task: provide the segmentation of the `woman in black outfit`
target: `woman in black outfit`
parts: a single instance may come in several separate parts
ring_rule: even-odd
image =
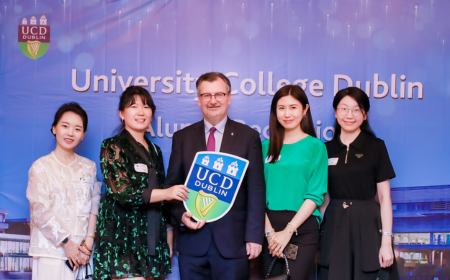
[[[333,104],[336,119],[334,140],[326,143],[328,155],[328,193],[324,204],[326,209],[321,229],[319,268],[319,280],[376,280],[377,276],[381,279],[399,279],[392,244],[392,205],[390,195],[390,181],[395,175],[386,147],[383,140],[376,138],[369,125],[367,120],[370,104],[367,96],[360,88],[353,87],[340,90],[334,98]],[[377,194],[379,203],[374,199]]]

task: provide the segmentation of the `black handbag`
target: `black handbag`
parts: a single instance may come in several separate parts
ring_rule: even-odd
[[[376,280],[398,280],[400,279],[395,261],[394,260],[394,264],[389,267],[385,268],[381,268],[378,273]]]
[[[75,280],[92,280],[93,278],[93,272],[92,268],[88,262],[85,266],[80,266],[76,273]]]
[[[269,269],[265,277],[265,279],[270,280],[289,280],[290,278],[290,272],[289,268],[288,261],[285,255],[283,253],[283,257],[285,261],[285,269],[286,273],[278,276],[270,277],[270,274],[272,270],[274,264],[278,257],[274,257],[269,267]]]

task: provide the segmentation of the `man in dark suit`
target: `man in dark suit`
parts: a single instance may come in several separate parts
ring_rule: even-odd
[[[249,275],[249,260],[257,257],[261,253],[264,236],[265,188],[263,170],[263,160],[259,135],[256,131],[245,125],[233,121],[227,117],[227,110],[231,100],[231,87],[229,79],[221,73],[210,72],[202,75],[197,81],[198,103],[203,113],[204,119],[177,132],[173,136],[172,150],[165,185],[166,189],[174,185],[184,184],[196,153],[200,151],[214,151],[232,154],[249,160],[249,166],[234,203],[229,212],[219,220],[207,224],[203,221],[198,222],[192,219],[192,213],[186,211],[182,203],[178,202],[171,203],[170,208],[171,214],[178,226],[177,250],[180,254],[179,261],[181,280],[225,279],[229,280],[238,279],[247,280]],[[182,192],[179,196],[186,196]]]

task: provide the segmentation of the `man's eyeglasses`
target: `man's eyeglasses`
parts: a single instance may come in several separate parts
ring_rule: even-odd
[[[224,98],[228,93],[217,93],[213,94],[207,93],[203,93],[205,94],[200,94],[199,96],[206,101],[210,101],[212,97],[215,97],[216,101],[222,101]]]
[[[337,107],[339,115],[344,116],[345,116],[351,111],[353,114],[353,116],[360,116],[362,115],[362,111],[361,109],[357,107],[352,109],[350,109],[346,107]]]

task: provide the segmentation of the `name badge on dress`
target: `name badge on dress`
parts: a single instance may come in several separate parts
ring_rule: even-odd
[[[329,158],[328,160],[328,164],[329,166],[332,165],[337,165],[338,159],[340,158]]]
[[[82,183],[90,186],[94,184],[94,178],[89,178],[83,177],[80,179]]]
[[[134,163],[134,167],[135,171],[142,173],[148,173],[148,166],[145,164],[140,163],[136,163],[135,165]]]
[[[265,162],[266,163],[268,163],[272,160],[272,156],[268,157],[266,157]],[[275,161],[279,161],[281,159],[281,155],[279,155],[278,159]]]

